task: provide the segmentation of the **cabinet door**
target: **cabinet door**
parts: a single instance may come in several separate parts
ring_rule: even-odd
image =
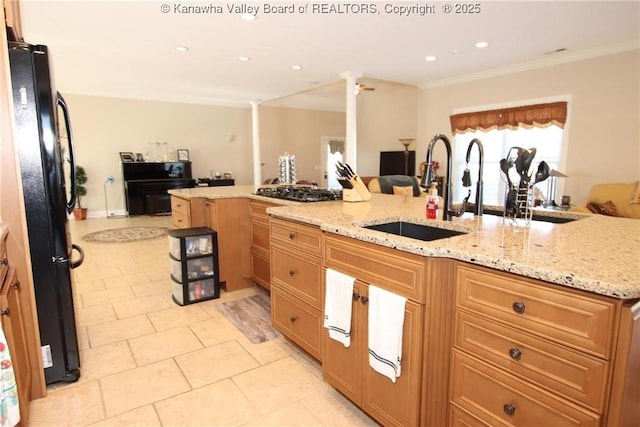
[[[362,341],[362,324],[363,310],[361,299],[364,286],[362,282],[356,281],[354,288],[354,298],[352,302],[351,343],[347,348],[341,343],[330,338],[327,329],[323,327],[323,344],[324,348],[322,368],[324,380],[336,388],[357,405],[361,407],[362,377],[362,359],[361,354],[366,351],[366,343]]]
[[[219,266],[220,280],[227,292],[255,286],[251,278],[251,261],[249,211],[248,199],[243,198],[236,198],[232,199],[207,200],[208,227],[218,232]]]
[[[2,326],[8,344],[18,388],[18,392],[20,404],[21,422],[22,425],[27,425],[29,409],[29,403],[31,395],[31,388],[32,374],[28,358],[27,342],[20,299],[20,285],[15,273],[15,269],[11,268],[2,286],[0,293],[0,309],[2,314],[1,318]]]
[[[363,369],[362,378],[362,409],[373,416],[376,420],[386,426],[397,425],[407,426],[418,425],[419,421],[421,370],[420,366],[422,347],[421,329],[423,321],[423,307],[408,299],[405,308],[405,315],[403,329],[402,360],[401,374],[394,383],[388,378],[376,372],[370,367],[368,357],[368,337],[367,333],[368,317],[368,310],[364,309],[364,315],[361,322],[363,334],[362,340],[364,349],[361,353]],[[365,292],[369,289],[365,286]]]

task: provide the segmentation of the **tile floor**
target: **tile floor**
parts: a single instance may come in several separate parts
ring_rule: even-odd
[[[171,301],[167,238],[120,244],[87,243],[80,239],[84,234],[102,229],[138,225],[170,226],[170,217],[141,217],[92,219],[70,223],[73,240],[84,248],[86,262],[77,270],[74,293],[81,358],[81,378],[77,383],[49,386],[48,397],[31,402],[30,426],[351,426],[375,426],[374,422],[322,380],[320,365],[282,338],[254,345],[214,308],[218,303],[256,293],[257,288],[222,294],[219,299],[181,307]]]

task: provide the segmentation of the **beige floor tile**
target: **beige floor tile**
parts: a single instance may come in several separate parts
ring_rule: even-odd
[[[148,316],[155,328],[159,331],[187,325],[208,319],[210,319],[210,316],[196,304],[182,307],[178,306],[165,310],[159,312],[149,313]]]
[[[240,331],[224,317],[218,317],[220,318],[211,319],[189,325],[194,332],[203,344],[205,346],[211,346],[223,342],[243,337],[242,331]]]
[[[273,339],[259,344],[254,344],[245,337],[244,336],[235,340],[261,364],[264,365],[289,356],[291,355],[282,342],[284,338]]]
[[[141,408],[136,409],[114,417],[109,418],[97,423],[89,425],[92,427],[129,427],[133,426],[138,427],[161,427],[160,421],[153,406],[152,405],[148,405]]]
[[[136,338],[129,340],[129,344],[135,360],[138,366],[141,366],[197,350],[203,348],[201,343],[187,326],[175,328]]]
[[[80,426],[99,421],[105,418],[99,384],[94,381],[75,384],[58,390],[49,391],[47,398],[31,401],[30,408],[29,425],[34,427],[69,426]]]
[[[112,304],[118,319],[135,316],[141,314],[163,310],[171,308],[173,306],[160,295],[150,295],[152,296],[140,297],[133,299],[118,301],[114,301]]]
[[[232,379],[238,387],[257,408],[261,414],[266,414],[304,397],[322,390],[326,386],[321,379],[312,374],[293,359],[289,357],[233,377]]]
[[[254,406],[249,403],[246,398],[230,380],[224,380],[154,404],[163,425],[172,427],[183,426],[240,426],[259,415]]]
[[[145,283],[150,281],[149,277],[143,272],[131,274],[125,274],[120,276],[105,278],[103,280],[107,289],[119,288],[124,287],[129,287],[136,284]]]
[[[209,384],[213,383],[225,378],[228,378],[259,366],[255,359],[235,341],[230,341],[177,357],[175,359],[193,388],[197,388]]]
[[[130,287],[124,287],[122,288],[116,288],[82,294],[83,307],[87,308],[93,306],[100,305],[117,301],[136,298]]]
[[[92,292],[100,291],[106,289],[104,283],[101,279],[97,279],[93,280],[87,281],[82,281],[78,280],[74,282],[74,293],[81,294]]]
[[[364,426],[377,426],[378,424],[334,389],[327,385],[323,390],[305,397],[298,403],[308,409],[310,413],[322,421],[322,425],[333,426]]]
[[[100,379],[106,413],[108,417],[120,414],[142,406],[175,396],[190,390],[188,383],[173,360],[169,359],[163,361],[104,377]]]
[[[99,280],[110,277],[118,276],[122,274],[119,268],[112,263],[108,268],[101,264],[91,263],[83,263],[83,265],[77,269],[78,277],[78,282],[87,282]]]
[[[120,341],[115,343],[94,348],[80,352],[81,360],[81,368],[82,378],[99,378],[137,367],[132,355],[127,341]]]
[[[170,271],[168,261],[165,263],[160,263],[145,265],[143,270],[152,281],[160,280],[168,278],[170,275]]]
[[[171,283],[169,278],[165,278],[161,280],[156,280],[151,282],[139,284],[132,285],[131,288],[134,293],[137,297],[143,297],[153,295],[166,294],[170,295],[172,291]]]
[[[218,311],[216,307],[224,302],[221,298],[213,299],[205,301],[198,303],[199,307],[206,311],[212,318],[216,318],[225,317]]]
[[[75,308],[76,320],[77,326],[88,326],[102,323],[113,320],[117,320],[112,304],[103,304],[85,308]]]
[[[149,320],[145,315],[140,315],[124,319],[112,321],[88,327],[89,338],[91,347],[96,347],[105,345],[120,341],[138,337],[156,332]]]
[[[78,346],[79,350],[87,350],[91,348],[89,340],[88,327],[84,326],[80,327],[77,327],[76,333],[77,333]]]
[[[320,420],[310,413],[308,409],[296,402],[295,402],[263,416],[261,416],[243,425],[243,427],[279,427],[283,426],[292,427],[303,427],[326,426],[331,424],[322,423]]]

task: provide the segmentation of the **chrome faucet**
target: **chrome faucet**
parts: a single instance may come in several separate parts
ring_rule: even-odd
[[[452,215],[461,216],[464,212],[464,210],[452,211],[451,204],[451,197],[452,185],[450,177],[451,177],[452,165],[452,155],[451,144],[449,140],[445,135],[438,134],[433,137],[428,146],[426,157],[426,169],[421,178],[420,186],[424,188],[428,188],[431,181],[433,181],[435,177],[435,173],[433,169],[432,155],[433,149],[437,141],[442,140],[445,145],[447,154],[446,186],[443,192],[444,196],[443,220],[451,221]]]
[[[483,212],[483,156],[484,158],[483,146],[480,140],[475,138],[470,141],[467,149],[466,158],[466,166],[462,180],[464,187],[471,187],[471,181],[470,172],[468,166],[470,159],[471,151],[474,144],[477,145],[479,153],[479,170],[478,179],[476,187],[476,193],[474,214],[478,216],[482,216]]]

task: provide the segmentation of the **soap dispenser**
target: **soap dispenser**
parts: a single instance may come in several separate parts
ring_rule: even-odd
[[[427,219],[436,219],[438,210],[439,198],[437,187],[437,182],[433,181],[428,191],[426,207],[426,215]]]

